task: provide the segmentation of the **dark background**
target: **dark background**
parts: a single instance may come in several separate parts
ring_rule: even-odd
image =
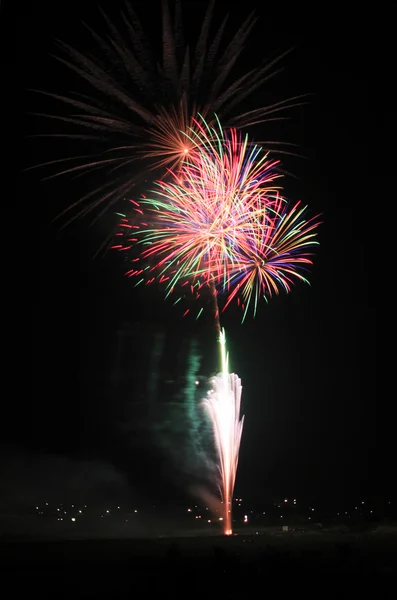
[[[289,120],[251,130],[254,139],[274,139],[295,143],[302,158],[286,156],[282,159],[291,175],[284,183],[286,196],[308,204],[313,214],[323,214],[310,287],[299,283],[288,297],[283,294],[260,307],[257,317],[240,324],[240,315],[232,311],[224,318],[233,368],[243,381],[243,408],[246,418],[236,490],[256,501],[275,495],[326,499],[388,494],[392,488],[393,444],[383,434],[376,391],[376,268],[373,257],[378,240],[372,209],[379,176],[371,157],[375,141],[385,134],[385,118],[377,105],[378,89],[373,85],[374,37],[368,41],[369,15],[342,15],[338,8],[293,12],[266,4],[262,9],[246,1],[243,16],[256,7],[259,18],[237,69],[243,70],[292,47],[293,51],[282,61],[284,70],[248,100],[247,107],[267,104],[289,96],[310,93],[308,105],[288,111]],[[116,331],[126,322],[146,321],[174,332],[176,344],[198,328],[154,291],[150,298],[136,291],[123,273],[125,268],[116,252],[92,258],[115,222],[112,212],[93,224],[91,218],[79,219],[64,229],[52,219],[91,183],[64,177],[42,182],[40,169],[20,174],[16,200],[28,208],[30,223],[24,234],[32,283],[25,292],[32,315],[32,346],[30,358],[31,391],[7,422],[3,436],[6,459],[14,453],[44,461],[49,454],[77,462],[83,459],[103,461],[123,473],[135,491],[148,491],[160,501],[183,496],[185,489],[173,484],[171,469],[156,453],[148,437],[139,453],[129,452],[114,424],[116,408],[126,399],[110,397],[104,383],[114,361]],[[27,91],[31,88],[66,93],[80,81],[51,57],[56,53],[55,39],[61,39],[86,52],[95,49],[80,22],[86,21],[100,33],[107,31],[96,7],[90,3],[60,2],[27,6],[19,20],[17,52],[22,120],[20,144],[24,167],[50,159],[64,143],[25,137],[39,131],[42,123],[28,112],[56,112],[58,104]],[[132,3],[155,41],[159,31],[160,9],[147,11],[146,3]],[[186,29],[194,31],[206,2],[184,2]],[[204,320],[200,338],[204,355],[212,355],[214,343],[210,325]],[[119,12],[119,3],[98,2],[112,18]],[[241,22],[240,8],[231,9],[229,32]],[[223,14],[223,3],[218,1],[214,21],[218,24]]]

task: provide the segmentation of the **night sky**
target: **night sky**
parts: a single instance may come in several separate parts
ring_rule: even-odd
[[[290,295],[282,295],[260,306],[257,317],[240,324],[239,313],[232,311],[224,317],[233,367],[243,381],[243,408],[246,418],[237,483],[237,492],[256,501],[274,496],[349,497],[386,494],[391,486],[392,444],[384,440],[381,448],[376,393],[376,304],[373,295],[373,226],[366,208],[378,183],[376,171],[370,168],[372,143],[382,126],[374,107],[367,60],[369,53],[364,27],[354,18],[300,12],[292,15],[266,3],[236,71],[253,67],[265,59],[292,48],[281,64],[285,69],[250,98],[247,109],[299,94],[310,94],[307,105],[290,110],[287,120],[251,129],[254,139],[276,139],[297,144],[295,151],[304,157],[282,157],[289,175],[284,181],[285,194],[293,200],[302,199],[323,221],[309,286],[298,284]],[[150,298],[135,290],[123,273],[126,267],[116,252],[92,258],[115,223],[112,209],[94,224],[90,215],[62,229],[64,221],[52,219],[95,183],[95,173],[85,180],[68,177],[42,181],[43,172],[37,169],[21,173],[18,185],[18,203],[28,207],[31,222],[24,232],[28,265],[34,286],[29,292],[32,317],[32,342],[30,358],[31,393],[16,406],[3,435],[6,459],[24,456],[45,472],[49,457],[79,465],[83,461],[96,461],[122,475],[136,494],[150,494],[159,499],[181,498],[185,484],[142,432],[139,444],[125,440],[116,423],[127,398],[111,398],[105,383],[114,362],[117,329],[125,322],[154,324],[175,332],[175,344],[197,331],[197,324],[182,317],[182,308],[168,305],[155,290]],[[27,91],[32,88],[66,94],[82,83],[51,56],[58,52],[54,40],[60,39],[87,53],[96,49],[80,23],[87,22],[101,34],[107,30],[97,9],[83,3],[61,2],[43,7],[36,4],[26,9],[19,29],[18,58],[23,106],[21,144],[26,168],[62,153],[70,142],[24,137],[39,132],[44,121],[28,112],[58,113],[58,103]],[[150,34],[159,34],[160,10],[146,11],[144,2],[133,3]],[[187,32],[201,18],[203,2],[184,2]],[[214,345],[210,326],[204,319],[200,337],[204,355],[210,356]],[[230,32],[256,3],[247,0],[242,16],[237,5],[229,19]],[[99,2],[116,20],[120,2]],[[223,2],[218,2],[214,23],[222,19]],[[26,377],[23,352],[18,367],[22,378]],[[78,154],[78,143],[70,151]]]

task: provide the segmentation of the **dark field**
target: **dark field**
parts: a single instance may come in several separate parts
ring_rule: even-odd
[[[9,591],[3,598],[36,595],[41,598],[126,598],[160,593],[173,598],[216,597],[239,598],[277,594],[279,598],[290,592],[301,595],[323,597],[332,591],[343,597],[347,594],[376,594],[377,598],[395,598],[397,594],[397,534],[395,530],[380,530],[369,534],[318,532],[248,535],[244,533],[229,538],[210,536],[163,539],[36,541],[3,542],[0,547],[2,579]]]

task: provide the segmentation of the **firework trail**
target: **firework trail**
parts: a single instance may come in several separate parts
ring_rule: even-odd
[[[184,341],[179,354],[180,363],[179,368],[183,375],[184,382],[181,387],[159,382],[157,401],[147,402],[147,427],[151,434],[153,443],[167,459],[171,468],[170,478],[174,478],[180,484],[192,489],[192,480],[198,482],[207,479],[212,480],[216,472],[214,457],[208,452],[212,437],[212,426],[204,409],[201,405],[201,391],[198,381],[201,359],[198,342],[194,337]],[[149,380],[155,379],[158,374],[150,372]],[[164,359],[166,347],[163,346],[162,358]]]
[[[188,458],[189,466],[196,465],[195,473],[206,471],[212,474],[214,465],[212,460],[208,460],[208,444],[211,434],[211,429],[205,414],[198,401],[200,392],[200,381],[198,380],[201,361],[201,355],[199,351],[199,346],[196,339],[192,338],[189,343],[186,364],[186,375],[184,388],[182,389],[183,399],[186,404],[186,417],[187,427],[189,431],[189,454]]]
[[[241,438],[243,427],[244,417],[240,417],[240,406],[242,389],[241,381],[237,375],[228,373],[228,355],[226,351],[226,341],[224,329],[222,330],[219,338],[221,353],[221,372],[210,380],[211,387],[206,398],[203,402],[206,408],[213,427],[214,438],[219,462],[219,489],[223,504],[223,530],[225,535],[232,535],[232,499],[236,476]]]

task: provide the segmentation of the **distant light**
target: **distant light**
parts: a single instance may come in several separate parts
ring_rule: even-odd
[[[364,504],[364,501],[362,501],[361,504]]]
[[[57,507],[57,511],[60,511],[59,507],[58,509]]]
[[[267,513],[263,512],[263,516],[264,515]]]
[[[314,511],[314,508],[310,509],[313,511]]]
[[[288,499],[284,499],[284,503],[287,503],[288,501]]]
[[[128,523],[128,519],[124,522]]]
[[[79,510],[80,515],[82,512],[82,510]]]
[[[38,510],[39,507],[38,506],[34,507]]]
[[[74,507],[74,505],[72,504],[73,509]]]
[[[192,512],[192,509],[188,508],[187,511],[188,512]]]
[[[199,381],[197,379],[195,382],[196,385],[199,385]]]
[[[211,521],[212,520],[208,519],[208,523],[211,523]]]
[[[135,509],[134,512],[137,513],[139,511]]]
[[[248,517],[246,514],[244,517],[244,522],[247,523],[248,521]]]
[[[283,515],[281,515],[280,518],[283,518]]]
[[[48,503],[46,503],[46,506],[48,506]]]
[[[109,510],[106,510],[106,513],[109,513]]]
[[[120,509],[120,506],[116,507],[119,509]]]
[[[219,517],[219,521],[223,521],[223,517]]]
[[[75,522],[77,520],[73,517],[72,516],[71,521]]]

